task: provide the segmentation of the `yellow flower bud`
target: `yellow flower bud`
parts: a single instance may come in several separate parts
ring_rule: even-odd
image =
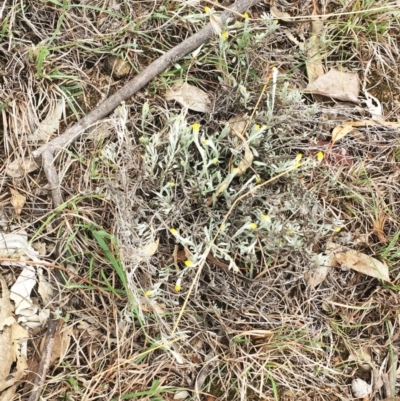
[[[200,124],[196,122],[196,124],[195,122],[192,126],[193,130],[193,132],[198,133],[200,128]]]
[[[225,40],[227,39],[229,35],[227,31],[225,31],[221,33],[221,37],[224,41]]]
[[[177,280],[174,288],[176,292],[179,292],[181,289],[181,283],[182,279],[180,278],[177,279]]]

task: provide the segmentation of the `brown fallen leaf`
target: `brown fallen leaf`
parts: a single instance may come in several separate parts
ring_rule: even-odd
[[[332,144],[333,144],[343,138],[354,130],[354,126],[351,124],[345,123],[335,127],[332,132]]]
[[[363,274],[379,279],[390,282],[389,272],[387,265],[374,258],[360,252],[353,250],[348,250],[350,251],[335,253],[334,255],[334,259],[338,264],[343,265],[351,269]]]
[[[270,8],[270,12],[272,16],[276,19],[278,19],[284,21],[290,21],[291,19],[291,17],[289,13],[283,12],[278,9],[276,5],[272,5]]]
[[[329,72],[319,77],[313,82],[308,84],[306,90],[311,93],[326,96],[334,99],[359,103],[358,97],[360,89],[360,85],[357,73],[339,71],[332,68]]]
[[[247,122],[248,118],[246,115],[242,114],[237,116],[236,116],[229,119],[228,122],[230,130],[230,134],[232,137],[240,135],[244,135],[243,134],[248,124]]]
[[[204,91],[194,86],[187,83],[174,83],[166,92],[164,96],[167,101],[176,101],[185,107],[191,110],[206,113],[211,112],[211,101],[209,95]]]
[[[21,214],[22,210],[23,207],[26,201],[26,197],[25,196],[20,194],[18,191],[11,188],[10,187],[10,191],[12,196],[11,200],[11,204],[13,207],[16,215],[18,216]]]
[[[133,256],[136,263],[140,263],[147,260],[157,252],[159,244],[159,238],[158,238],[153,242],[146,245],[142,248],[138,248],[137,247],[136,252]]]
[[[239,163],[237,168],[239,170],[237,174],[239,176],[243,175],[247,170],[247,169],[251,167],[254,157],[252,152],[250,148],[247,143],[244,143],[245,151],[244,155],[240,162]]]
[[[64,324],[60,324],[55,335],[50,361],[51,364],[56,363],[62,362],[67,350],[68,350],[72,334],[73,334],[73,326],[67,326],[66,328]]]
[[[13,178],[17,178],[25,176],[25,175],[38,169],[39,167],[36,163],[33,158],[29,157],[22,159],[18,158],[8,164],[5,170],[6,174]]]
[[[10,295],[7,284],[3,276],[0,273],[0,285],[1,289],[0,308],[0,350],[1,348],[0,357],[0,392],[14,385],[18,378],[12,374],[12,366],[15,361],[15,346],[13,343],[12,325],[17,323],[12,315],[12,309],[9,295]]]
[[[309,271],[306,272],[305,276],[305,280],[308,286],[314,289],[315,288],[324,281],[328,274],[331,267],[329,264],[323,264],[316,266],[312,267]]]

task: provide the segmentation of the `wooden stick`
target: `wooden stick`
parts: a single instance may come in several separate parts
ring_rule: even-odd
[[[48,370],[50,366],[50,361],[55,339],[55,335],[60,321],[59,319],[49,319],[43,351],[40,362],[39,367],[38,373],[34,381],[32,391],[29,397],[28,401],[36,401],[39,399],[46,376]]]

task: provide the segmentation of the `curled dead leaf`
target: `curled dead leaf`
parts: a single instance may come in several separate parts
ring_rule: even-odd
[[[5,170],[6,174],[13,178],[17,178],[25,176],[25,175],[38,169],[39,167],[36,163],[32,157],[26,157],[28,158],[20,159],[18,158],[8,164]]]
[[[228,122],[230,130],[230,135],[233,136],[243,135],[247,125],[247,121],[248,117],[246,115],[242,114],[237,116],[236,116],[229,119]]]
[[[10,191],[12,196],[11,200],[11,204],[13,207],[16,215],[19,216],[26,201],[26,197],[25,196],[20,194],[18,191],[11,188],[10,187]]]
[[[374,258],[360,252],[353,250],[348,250],[350,251],[336,253],[334,256],[334,260],[338,263],[358,272],[375,278],[390,282],[389,272],[387,265]]]
[[[270,8],[270,12],[273,17],[277,19],[279,19],[283,21],[290,21],[291,19],[291,17],[289,13],[283,12],[278,9],[276,5],[272,5]]]
[[[165,94],[165,99],[168,101],[175,100],[183,106],[191,110],[206,113],[211,112],[211,100],[208,94],[204,91],[194,86],[187,83],[176,83],[167,90]]]
[[[348,134],[352,132],[354,129],[353,125],[345,123],[335,127],[332,132],[332,144],[338,141],[343,138]]]
[[[245,152],[244,156],[241,160],[238,166],[238,170],[239,170],[237,175],[240,176],[244,174],[249,167],[251,167],[254,157],[252,152],[250,148],[246,143],[245,145]]]

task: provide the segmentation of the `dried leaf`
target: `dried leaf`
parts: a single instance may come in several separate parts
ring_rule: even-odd
[[[37,270],[39,283],[38,288],[38,292],[41,297],[43,302],[45,305],[49,305],[51,302],[53,298],[54,292],[53,288],[50,284],[45,278],[43,274],[43,269],[39,267]]]
[[[390,282],[390,279],[387,265],[374,258],[360,252],[353,250],[348,250],[350,251],[337,253],[334,256],[334,260],[338,263],[356,271],[363,274],[379,279]]]
[[[327,266],[321,265],[312,269],[306,273],[304,277],[308,286],[312,288],[315,288],[323,282],[326,278],[329,272],[330,266]]]
[[[5,170],[6,174],[13,178],[17,178],[25,176],[25,175],[38,169],[39,167],[36,163],[33,158],[29,157],[28,158],[20,159],[16,159],[9,164],[7,166]]]
[[[25,374],[25,370],[28,368],[27,357],[27,343],[29,336],[29,334],[27,330],[17,323],[14,323],[11,328],[12,332],[13,354],[13,361],[16,362],[16,370],[13,374],[14,378],[18,380],[22,378]]]
[[[10,370],[14,361],[13,356],[12,332],[11,325],[16,321],[12,316],[12,310],[10,302],[8,288],[4,277],[0,274],[1,289],[0,308],[0,320],[2,327],[0,334],[0,390],[1,391],[13,385],[15,381],[12,376],[10,379]]]
[[[16,215],[19,216],[26,201],[26,197],[20,194],[18,191],[11,188],[10,187],[10,191],[12,195],[11,202],[11,204],[13,207]]]
[[[148,244],[142,248],[137,249],[136,251],[137,253],[133,256],[135,260],[136,264],[144,261],[148,259],[156,253],[158,249],[159,241],[159,237],[155,242]]]
[[[243,114],[240,115],[235,117],[230,118],[228,121],[229,126],[230,130],[230,134],[232,137],[235,136],[239,136],[243,135],[245,128],[246,130],[247,120],[247,116]]]
[[[324,281],[328,274],[332,264],[331,262],[332,256],[321,253],[315,256],[310,270],[305,274],[305,280],[308,286],[314,289],[315,288]]]
[[[245,142],[245,152],[244,156],[239,163],[238,167],[238,171],[239,170],[237,175],[239,176],[243,175],[252,164],[254,157],[252,152],[249,146]]]
[[[31,292],[37,282],[35,270],[33,266],[25,266],[21,273],[18,277],[16,281],[13,285],[10,290],[10,298],[15,304],[15,312],[17,315],[28,316],[34,315],[38,309],[33,303],[30,297]]]
[[[275,5],[272,5],[270,8],[270,12],[273,17],[277,19],[279,19],[283,21],[289,21],[291,20],[291,16],[288,13],[280,11]]]
[[[43,142],[47,142],[53,134],[59,130],[59,123],[62,116],[65,111],[65,104],[63,100],[59,100],[49,111],[46,117],[39,125],[32,135],[27,136],[28,141],[36,143],[41,141]]]
[[[332,133],[332,144],[333,144],[343,138],[348,134],[353,131],[354,128],[353,125],[348,123],[344,123],[344,124],[336,126],[333,130]]]
[[[187,83],[175,83],[171,88],[166,91],[165,95],[165,99],[168,101],[175,100],[183,106],[191,110],[206,113],[211,112],[211,101],[209,95],[204,91],[194,86]]]
[[[150,257],[154,255],[157,252],[159,244],[159,238],[156,238],[158,239],[154,242],[145,246],[143,249],[145,256]]]
[[[53,347],[50,360],[51,364],[57,362],[62,362],[70,344],[71,337],[73,333],[73,327],[71,326],[64,327],[64,325],[60,325],[55,335]]]
[[[0,397],[0,401],[7,401],[14,400],[14,398],[16,391],[19,386],[19,382],[14,385],[9,387],[2,392]]]
[[[355,73],[339,71],[335,69],[331,69],[329,72],[321,76],[307,86],[306,90],[312,93],[321,95],[344,101],[350,101],[355,103],[359,103],[358,98],[360,87],[358,75]]]

